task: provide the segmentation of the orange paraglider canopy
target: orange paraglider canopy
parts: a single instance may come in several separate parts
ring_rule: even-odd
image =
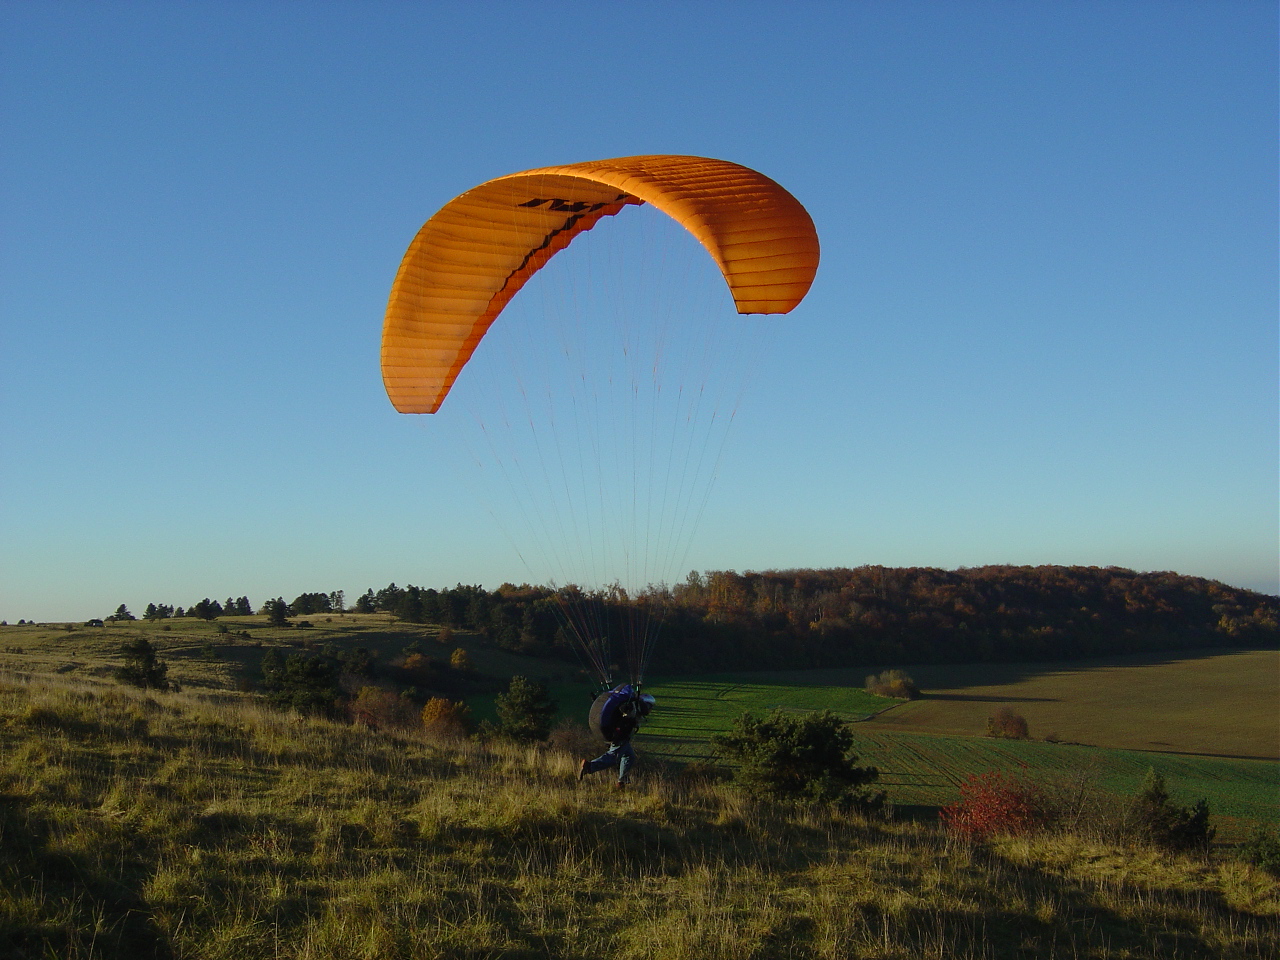
[[[698,157],[657,155],[621,158],[536,169],[489,180],[451,200],[422,227],[404,256],[392,288],[384,323],[381,352],[383,381],[394,408],[403,413],[435,413],[492,322],[532,275],[581,233],[630,204],[648,203],[672,217],[698,239],[719,265],[740,314],[787,314],[805,297],[817,270],[820,249],[813,223],[804,207],[775,181],[736,163]]]

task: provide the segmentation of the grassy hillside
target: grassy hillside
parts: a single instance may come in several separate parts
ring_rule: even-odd
[[[0,683],[0,953],[7,957],[392,958],[763,958],[926,957],[1265,958],[1280,953],[1280,891],[1275,880],[1229,858],[1188,858],[1066,834],[1002,840],[978,846],[950,839],[927,823],[869,821],[853,815],[775,806],[715,784],[649,768],[632,792],[612,792],[605,780],[575,781],[573,758],[542,749],[440,744],[267,710],[233,694],[154,694],[57,680]]]
[[[912,668],[927,695],[911,704],[872,696],[861,689],[866,670],[815,670],[733,674],[656,680],[648,687],[661,701],[639,744],[653,758],[680,761],[711,758],[710,738],[746,709],[763,714],[777,705],[792,710],[831,709],[849,719],[874,718],[858,726],[862,759],[881,768],[892,800],[901,806],[935,806],[953,801],[965,776],[993,769],[1027,770],[1049,780],[1059,780],[1064,770],[1086,771],[1092,786],[1124,795],[1132,794],[1151,765],[1164,772],[1179,802],[1208,799],[1223,841],[1239,841],[1257,822],[1280,822],[1280,769],[1275,762],[1173,756],[1180,752],[1275,757],[1280,680],[1275,651],[1205,651],[1168,657],[1128,657],[1078,663],[953,665]],[[371,648],[385,664],[412,642],[437,659],[462,645],[482,672],[499,679],[516,673],[548,679],[566,717],[579,722],[585,714],[589,688],[569,665],[503,651],[464,630],[442,635],[439,628],[396,621],[386,615],[324,614],[310,618],[310,628],[271,628],[261,616],[209,621],[190,619],[85,627],[11,625],[0,629],[0,668],[13,676],[106,681],[120,661],[119,644],[130,636],[147,635],[170,666],[170,677],[191,690],[206,690],[234,700],[257,676],[257,663],[268,648],[309,653],[331,644]],[[1128,748],[1110,751],[1063,744],[1020,744],[981,738],[987,716],[1003,704],[1027,715],[1034,738],[1056,732],[1065,741]],[[471,697],[481,717],[491,715],[491,695]]]
[[[265,649],[275,647],[287,652],[313,652],[329,644],[367,647],[385,664],[400,653],[406,645],[417,642],[428,655],[446,658],[455,647],[465,647],[480,672],[504,678],[519,673],[535,677],[566,678],[577,672],[567,664],[528,657],[499,649],[463,630],[444,632],[438,626],[408,623],[385,614],[344,613],[295,618],[311,626],[271,627],[264,616],[232,617],[209,621],[192,618],[114,623],[99,627],[70,624],[13,625],[0,627],[0,669],[32,676],[56,675],[69,679],[107,679],[121,662],[120,647],[125,640],[138,636],[147,636],[170,667],[169,678],[184,686],[229,691],[255,683],[259,678],[258,665]]]

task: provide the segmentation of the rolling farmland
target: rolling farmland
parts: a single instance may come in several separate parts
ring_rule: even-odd
[[[1043,739],[1055,734],[1060,740],[1117,748],[1280,760],[1280,652],[1273,650],[1236,650],[1135,656],[1070,663],[953,665],[912,668],[911,672],[927,696],[881,715],[874,723],[888,730],[958,734],[982,734],[988,717],[1001,706],[1008,706],[1027,718],[1032,738]]]
[[[643,730],[643,749],[654,756],[681,761],[712,759],[715,753],[709,739],[744,711],[830,709],[856,724],[860,761],[881,768],[881,784],[896,804],[934,806],[954,801],[959,784],[969,775],[992,770],[1023,771],[1046,783],[1085,776],[1097,789],[1131,796],[1152,766],[1165,775],[1175,799],[1185,804],[1206,797],[1224,837],[1243,835],[1256,823],[1280,820],[1280,768],[1270,750],[1277,735],[1277,654],[1273,651],[1238,651],[1159,662],[1130,657],[1105,663],[936,667],[911,671],[924,688],[925,697],[910,704],[867,695],[855,671],[804,671],[770,674],[736,674],[652,683],[660,707]],[[1033,736],[1046,734],[1035,717],[1057,719],[1065,731],[1090,736],[1091,744],[986,739],[985,718],[1004,704],[1029,716]],[[984,677],[983,686],[965,686],[966,679]],[[1218,737],[1209,741],[1206,724]],[[1162,742],[1142,750],[1153,738]]]
[[[830,709],[850,720],[866,720],[869,728],[886,731],[974,736],[985,734],[986,718],[1005,705],[1028,718],[1032,738],[1124,749],[1280,760],[1280,652],[1272,650],[1237,650],[1123,657],[1097,661],[931,666],[909,668],[924,696],[910,703],[873,697],[862,690],[867,669],[825,670],[729,674],[650,683],[647,688],[663,700],[662,716],[654,715],[653,732],[673,739],[686,739],[701,729],[723,729],[723,721],[747,709],[760,712],[781,704],[790,709]]]

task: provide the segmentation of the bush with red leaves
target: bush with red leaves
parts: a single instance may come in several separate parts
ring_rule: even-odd
[[[998,772],[990,772],[971,776],[960,788],[961,800],[940,810],[942,823],[948,831],[971,839],[982,840],[994,835],[1017,835],[1035,832],[1047,826],[1049,819],[1045,800],[1039,787],[1030,781]]]

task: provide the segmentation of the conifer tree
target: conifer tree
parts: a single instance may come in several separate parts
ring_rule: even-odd
[[[116,678],[121,682],[146,689],[168,690],[170,685],[167,679],[167,664],[159,660],[150,642],[143,636],[123,644],[121,650],[125,658],[125,664],[116,670]]]
[[[498,734],[508,739],[527,742],[540,742],[547,739],[558,708],[545,684],[520,676],[514,676],[507,691],[496,698],[495,705],[499,719]]]

